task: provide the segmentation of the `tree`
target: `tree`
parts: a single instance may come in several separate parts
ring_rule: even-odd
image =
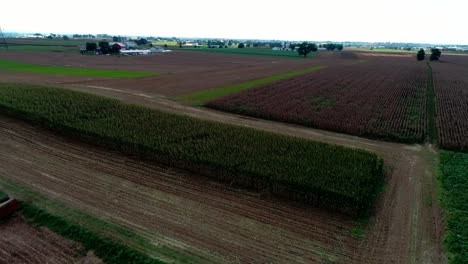
[[[337,44],[336,46],[339,51],[343,50],[343,44]]]
[[[97,47],[97,44],[93,42],[87,42],[86,45],[86,50],[89,51],[96,51]]]
[[[141,38],[137,40],[136,43],[138,45],[146,45],[148,42],[148,40],[144,38]]]
[[[296,46],[295,44],[291,43],[289,46],[289,47],[293,52],[295,50]]]
[[[113,36],[112,38],[113,42],[120,42],[121,40],[121,38],[117,36]]]
[[[431,48],[432,55],[431,53],[430,60],[430,61],[439,60],[439,59],[441,55],[441,51],[439,49],[435,48],[433,48],[432,50]]]
[[[46,37],[48,38],[46,39],[52,39],[54,38],[50,35]]]
[[[243,43],[239,43],[238,46],[238,48],[244,48],[245,46],[245,44]]]
[[[418,52],[417,55],[417,60],[420,61],[424,60],[425,58],[425,53],[424,49],[421,48]]]
[[[312,44],[314,43],[308,45],[310,45],[310,50],[313,52],[317,52],[318,50],[318,49],[316,45],[317,44]]]
[[[110,50],[109,42],[107,41],[100,41],[98,45],[100,49],[103,54],[109,54]]]
[[[69,40],[69,37],[66,35],[65,34],[62,38],[64,39],[62,40]]]
[[[316,44],[304,42],[300,44],[297,49],[298,54],[305,57],[311,52],[315,52],[318,50]]]
[[[120,52],[121,48],[119,45],[115,44],[111,46],[109,52],[112,54],[116,54]]]
[[[325,46],[323,47],[330,51],[332,51],[336,49],[336,47],[337,49],[336,44],[332,43],[330,43],[322,45]]]

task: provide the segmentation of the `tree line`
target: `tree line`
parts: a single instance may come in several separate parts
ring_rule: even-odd
[[[430,61],[438,61],[441,55],[441,53],[440,49],[436,48],[432,48],[431,50],[431,54],[429,58]],[[416,56],[418,61],[422,61],[425,60],[425,53],[424,49],[421,48],[418,52]]]

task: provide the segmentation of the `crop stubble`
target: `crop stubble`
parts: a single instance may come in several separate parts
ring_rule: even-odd
[[[75,263],[103,263],[91,253],[85,257],[80,255],[83,250],[80,245],[72,241],[63,238],[47,229],[30,226],[19,216],[13,216],[0,225],[0,263],[7,263],[11,264],[22,263],[48,263],[52,264]]]
[[[407,58],[383,58],[375,57],[365,62],[348,65],[340,65],[256,88],[215,100],[207,104],[208,107],[226,111],[285,122],[293,123],[352,135],[408,142],[421,142],[425,139],[426,131],[426,111],[425,107],[427,74],[426,65],[412,61]]]

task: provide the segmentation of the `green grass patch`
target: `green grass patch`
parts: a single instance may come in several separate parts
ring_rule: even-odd
[[[120,78],[132,78],[145,77],[155,75],[154,73],[120,70],[91,69],[87,68],[74,67],[56,66],[38,65],[29,63],[14,61],[10,60],[0,59],[0,69],[18,72],[34,73],[47,74],[70,75],[79,75],[97,77]]]
[[[446,229],[444,243],[449,263],[456,264],[468,263],[468,174],[468,154],[448,151],[441,151],[440,156],[439,180],[441,189],[441,204],[443,208],[444,219],[446,224]]]
[[[182,48],[182,50],[205,52],[218,53],[225,54],[248,55],[264,56],[277,57],[291,58],[304,59],[304,57],[298,55],[297,51],[288,51],[274,50],[267,48],[210,48]],[[312,52],[308,54],[307,58],[311,58],[315,56],[318,52]]]
[[[33,223],[38,226],[44,226],[53,231],[67,238],[81,243],[87,251],[91,250],[106,263],[124,264],[133,263],[162,264],[166,262],[150,258],[140,252],[115,242],[108,238],[86,229],[79,225],[70,222],[59,216],[54,215],[40,208],[25,202],[20,202],[20,213],[26,218],[29,223]]]
[[[152,44],[155,46],[162,46],[166,45],[171,47],[175,46],[179,46],[178,45],[177,41],[152,41]]]
[[[315,97],[311,98],[311,101],[313,110],[318,112],[328,107],[334,106],[336,104],[336,100],[334,99],[324,97],[320,96]]]
[[[192,105],[201,106],[205,104],[210,101],[226,96],[245,90],[254,88],[263,85],[286,79],[299,75],[308,73],[320,70],[324,68],[324,66],[315,66],[309,68],[287,72],[266,77],[232,85],[200,91],[191,94],[178,97],[177,99],[182,102]]]
[[[74,136],[91,143],[163,163],[167,165],[189,170],[235,184],[261,190],[267,190],[274,194],[310,203],[330,209],[353,214],[365,212],[371,206],[383,177],[382,160],[376,155],[366,151],[321,143],[235,126],[200,120],[184,116],[162,112],[138,106],[124,104],[119,101],[89,94],[55,88],[26,85],[1,84],[0,89],[0,108],[3,112],[49,128],[68,136]]]

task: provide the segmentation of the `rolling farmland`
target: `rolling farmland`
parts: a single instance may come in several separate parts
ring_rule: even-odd
[[[418,64],[405,58],[375,58],[350,66],[339,66],[308,74],[245,91],[207,103],[208,107],[241,114],[297,124],[359,136],[406,142],[422,142],[426,135],[426,95],[427,67],[422,62]]]
[[[261,78],[267,78],[273,75],[282,74],[286,72],[299,71],[318,65],[327,65],[341,59],[332,57],[321,59],[319,54],[316,60],[298,60],[284,59],[280,57],[254,56],[240,56],[236,55],[185,51],[180,51],[169,53],[160,53],[149,56],[86,56],[75,53],[33,52],[29,53],[12,51],[8,52],[0,52],[0,59],[24,63],[28,65],[32,64],[43,68],[64,68],[69,70],[77,68],[90,70],[98,70],[115,71],[115,75],[121,71],[158,73],[152,76],[141,78],[108,78],[104,76],[74,75],[58,75],[51,71],[41,74],[28,71],[16,71],[7,65],[0,69],[0,79],[5,82],[12,82],[63,85],[73,84],[83,86],[105,87],[124,90],[131,93],[171,97],[181,96],[208,89],[232,85]]]
[[[155,109],[156,111],[103,98],[51,88],[13,84],[0,84],[0,148],[0,187],[42,208],[53,209],[54,213],[71,221],[79,218],[90,229],[159,260],[182,263],[445,263],[440,246],[442,228],[435,189],[434,164],[435,149],[430,145],[390,143],[330,132],[326,130],[391,141],[424,142],[428,134],[428,106],[427,66],[405,55],[343,52],[323,52],[308,60],[297,60],[251,56],[178,51],[171,54],[127,58],[32,53],[28,56],[14,52],[0,54],[2,58],[43,66],[78,67],[94,69],[157,72],[157,76],[138,77],[130,79],[113,79],[103,76],[58,76],[52,73],[14,72],[0,69],[1,80],[60,85],[64,88],[94,93]],[[217,87],[235,87],[236,92],[251,84],[242,91],[211,102],[215,103],[230,98],[243,98],[238,110],[227,110],[252,116],[248,117],[178,103],[177,98],[205,93],[216,94]],[[318,65],[325,66],[317,71],[276,82],[266,82],[257,87],[256,81],[313,69]],[[122,234],[121,229],[99,228],[102,222],[124,227],[132,232]],[[95,218],[88,223],[70,210],[87,213]],[[370,213],[363,220],[352,217],[360,212]],[[63,207],[52,207],[52,201],[63,203]],[[281,121],[285,123],[258,119],[254,117]],[[245,101],[254,108],[244,107]]]

